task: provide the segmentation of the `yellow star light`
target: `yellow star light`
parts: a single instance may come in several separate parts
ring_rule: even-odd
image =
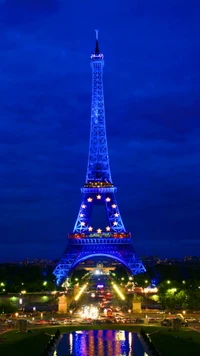
[[[88,202],[92,202],[92,198],[90,196],[87,200]]]
[[[88,228],[89,231],[92,231],[93,229],[92,225],[91,227],[90,225]]]
[[[82,213],[80,213],[79,216],[82,217],[85,215]]]
[[[116,222],[115,220],[113,223],[114,226],[117,226],[118,224],[117,220]]]
[[[99,234],[103,231],[100,229],[101,228],[97,229],[97,233]]]
[[[112,208],[116,208],[117,207],[115,203],[114,205],[113,203]]]
[[[80,206],[84,209],[87,207],[85,206],[87,205],[83,204]]]
[[[106,227],[106,231],[110,231],[111,228],[108,226]]]
[[[81,222],[81,225],[84,226],[85,224],[85,222]]]
[[[106,202],[110,202],[111,200],[111,198],[107,197],[106,200]]]
[[[117,213],[115,213],[114,216],[117,217],[120,215]]]
[[[97,195],[97,199],[101,199],[101,195],[99,195],[101,194]]]

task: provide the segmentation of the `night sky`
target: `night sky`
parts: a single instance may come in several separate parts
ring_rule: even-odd
[[[132,232],[134,245],[139,254],[170,256],[198,255],[200,251],[200,106],[199,98],[200,90],[200,28],[199,24],[200,6],[198,0],[109,0],[93,1],[87,0],[0,0],[0,79],[0,146],[0,261],[17,260],[28,257],[59,258],[65,249],[67,232],[72,231],[81,201],[80,188],[85,181],[89,142],[91,94],[91,78],[90,55],[94,48],[95,28],[99,29],[100,50],[105,54],[104,88],[108,143],[113,182],[118,188],[117,199],[126,229]]]

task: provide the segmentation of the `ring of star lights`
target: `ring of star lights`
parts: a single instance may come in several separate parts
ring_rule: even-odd
[[[92,226],[87,226],[87,221],[84,221],[84,220],[80,222],[80,225],[88,230],[88,232],[92,232],[94,229],[94,227]],[[98,201],[102,200],[102,195],[98,194],[94,197],[88,197],[87,200],[88,203],[92,203],[95,197]],[[112,199],[108,196],[104,198],[106,203],[110,203]],[[106,226],[105,229],[106,232],[110,232],[112,228],[111,226]],[[112,226],[115,227],[118,225],[118,221],[114,220],[113,222],[112,220]],[[103,229],[99,227],[96,231],[99,235],[100,234],[103,232]],[[113,204],[111,203],[111,205],[110,205],[112,209],[117,209],[117,206],[114,202]],[[83,203],[81,206],[82,209],[87,209],[87,204]],[[120,215],[117,211],[112,216],[118,218]],[[83,212],[80,212],[79,216],[84,219],[85,215]]]

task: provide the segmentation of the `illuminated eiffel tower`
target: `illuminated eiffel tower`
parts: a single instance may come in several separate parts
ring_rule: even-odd
[[[131,232],[126,232],[115,196],[117,189],[113,184],[111,176],[108,153],[106,132],[104,103],[103,86],[103,77],[104,55],[100,52],[98,38],[98,31],[96,31],[96,44],[94,53],[91,55],[92,81],[91,129],[90,130],[90,142],[88,164],[85,185],[81,188],[82,196],[82,200],[73,232],[68,234],[67,246],[63,256],[53,272],[56,277],[58,285],[62,284],[71,274],[75,267],[81,262],[87,259],[96,256],[105,256],[118,261],[125,266],[131,275],[145,272],[145,268],[133,249],[131,236]],[[105,207],[107,215],[107,225],[95,229],[92,223],[92,212],[99,204]]]

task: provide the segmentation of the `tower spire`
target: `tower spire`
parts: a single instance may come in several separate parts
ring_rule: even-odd
[[[96,33],[96,39],[95,52],[93,52],[97,55],[100,54],[99,44],[98,39],[98,34],[99,30],[96,29],[95,31]]]
[[[86,178],[86,184],[90,184],[92,182],[102,182],[103,185],[106,182],[112,185],[112,182],[110,169],[108,152],[106,132],[105,115],[104,101],[103,86],[103,78],[104,56],[102,53],[100,53],[98,42],[98,30],[94,30],[96,31],[96,45],[95,52],[91,55],[91,59],[90,63],[92,70],[92,91],[91,114],[90,141],[88,164]]]

